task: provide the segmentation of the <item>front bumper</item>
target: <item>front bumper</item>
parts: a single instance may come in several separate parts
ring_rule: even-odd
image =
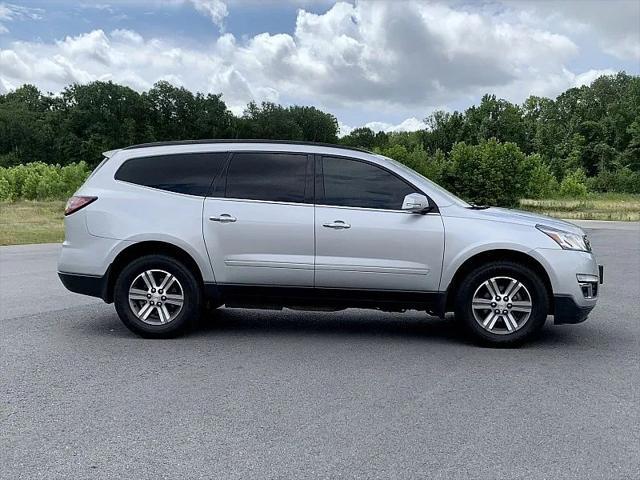
[[[584,322],[595,306],[600,295],[599,287],[603,279],[603,269],[597,263],[592,253],[545,248],[533,250],[532,254],[544,267],[549,276],[553,293],[555,324],[568,324]]]
[[[597,283],[590,282],[586,287],[580,284],[583,291],[583,297],[594,300],[594,303],[587,305],[580,305],[576,303],[573,296],[569,295],[554,295],[554,324],[558,325],[563,324],[575,324],[583,322],[587,319],[589,314],[595,306],[595,301],[597,300],[598,290],[597,286],[603,284],[604,272],[604,267],[598,264],[598,272]]]
[[[587,319],[589,314],[595,306],[595,304],[587,306],[579,306],[571,295],[554,295],[554,325],[569,324],[575,324],[583,322]]]

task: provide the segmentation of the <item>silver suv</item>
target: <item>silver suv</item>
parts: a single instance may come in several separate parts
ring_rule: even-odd
[[[117,313],[128,328],[145,337],[170,337],[181,333],[197,319],[204,308],[226,307],[319,309],[375,308],[387,311],[422,310],[442,317],[449,311],[480,342],[496,345],[513,345],[531,337],[552,314],[556,324],[582,322],[595,306],[602,275],[584,231],[572,224],[540,215],[468,204],[402,164],[370,152],[329,145],[270,141],[194,141],[138,145],[110,152],[68,204],[65,214],[66,235],[58,265],[60,279],[69,290],[114,302]]]

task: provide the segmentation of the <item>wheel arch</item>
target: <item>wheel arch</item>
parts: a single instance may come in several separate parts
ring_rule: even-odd
[[[113,293],[116,280],[125,266],[135,259],[145,255],[155,254],[166,255],[179,261],[185,265],[196,277],[202,288],[204,286],[203,273],[194,258],[185,250],[171,243],[160,241],[142,241],[133,244],[122,250],[114,259],[109,267],[105,295],[105,301],[109,303],[113,302]]]
[[[521,251],[506,249],[494,249],[477,253],[467,259],[459,266],[448,285],[446,291],[446,295],[444,303],[445,307],[445,312],[453,311],[453,303],[457,289],[464,278],[468,274],[475,268],[493,261],[512,261],[523,265],[529,268],[539,275],[545,286],[549,302],[550,314],[554,312],[554,302],[553,291],[551,281],[548,273],[542,264],[536,259],[530,255]]]

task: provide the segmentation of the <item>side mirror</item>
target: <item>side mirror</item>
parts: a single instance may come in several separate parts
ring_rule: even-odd
[[[430,207],[429,201],[427,197],[421,194],[415,193],[411,193],[413,194],[406,195],[403,202],[402,209],[408,211],[415,213],[422,213],[428,211]]]

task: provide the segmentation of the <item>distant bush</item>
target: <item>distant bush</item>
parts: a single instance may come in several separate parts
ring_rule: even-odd
[[[44,200],[65,199],[72,195],[82,184],[91,172],[85,162],[73,163],[65,166],[55,165],[50,165],[40,162],[35,162],[11,167],[0,167],[0,201],[14,201],[22,199],[33,200]]]
[[[528,177],[528,180],[525,192],[525,197],[534,199],[545,198],[550,198],[558,195],[559,185],[557,180],[553,174],[549,165],[545,163],[540,155],[536,154],[527,156],[523,174]]]
[[[431,180],[437,183],[442,183],[444,170],[445,170],[447,161],[444,155],[441,151],[436,151],[435,155],[431,156],[427,153],[421,145],[407,146],[400,144],[396,144],[383,149],[377,149],[381,154],[393,159],[405,165]]]
[[[521,197],[536,199],[558,197],[561,193],[561,188],[548,163],[538,153],[526,156],[515,143],[502,143],[493,138],[478,145],[467,144],[462,142],[455,144],[448,157],[439,149],[432,156],[420,145],[408,146],[397,144],[375,150],[400,162],[465,199],[476,203],[500,206],[514,206]],[[564,182],[564,195],[570,195],[572,191],[578,196],[586,195],[584,171],[580,170]]]
[[[576,169],[565,176],[560,185],[559,194],[563,197],[584,197],[588,194],[588,189],[586,185],[586,177],[585,172],[581,169]]]
[[[631,193],[640,193],[640,172],[635,172],[627,167],[623,167],[616,170],[610,171],[603,171],[594,177],[588,179],[587,184],[590,190],[598,192]]]
[[[503,206],[514,206],[530,186],[526,166],[527,160],[524,154],[515,143],[500,143],[495,138],[477,145],[468,145],[464,143],[456,143],[450,152],[450,161],[445,178],[445,186],[451,188],[453,192],[467,200],[480,204]]]

